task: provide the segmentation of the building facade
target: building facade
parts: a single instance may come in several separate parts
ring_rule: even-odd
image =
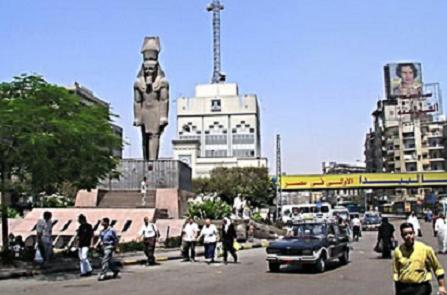
[[[76,94],[80,99],[82,104],[89,105],[96,105],[101,106],[110,111],[110,104],[106,102],[94,95],[93,91],[81,85],[76,81],[73,86],[66,87],[66,89],[72,93]],[[111,127],[115,134],[123,141],[123,128],[113,123],[110,123]],[[122,159],[122,148],[113,150],[113,156],[119,159]]]
[[[372,112],[373,120],[373,126],[366,135],[365,144],[365,162],[367,172],[407,172],[446,171],[446,147],[445,143],[446,129],[446,124],[442,110],[442,99],[438,83],[422,84],[420,63],[402,63],[400,64],[389,64],[385,66],[385,87],[386,97],[378,101],[376,109]],[[399,83],[403,84],[405,69],[421,80],[419,86],[398,91]],[[421,197],[426,193],[421,189],[409,190],[401,190],[398,194],[405,196],[411,195]],[[400,77],[392,78],[393,74]],[[397,85],[393,87],[393,83]]]
[[[191,166],[193,177],[204,177],[209,176],[209,172],[216,167],[267,167],[267,162],[266,158],[261,157],[260,112],[258,101],[256,95],[240,95],[237,83],[216,83],[214,84],[204,84],[196,86],[194,97],[181,97],[177,99],[177,139],[173,140],[174,158],[182,161]]]

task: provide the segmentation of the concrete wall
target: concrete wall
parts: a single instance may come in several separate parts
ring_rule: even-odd
[[[119,179],[112,179],[104,180],[99,186],[99,188],[107,190],[133,190],[138,191],[144,176],[147,176],[148,189],[167,188],[174,188],[188,191],[192,191],[191,172],[191,168],[182,162],[174,160],[161,160],[146,162],[140,159],[123,159],[117,168],[120,175]]]

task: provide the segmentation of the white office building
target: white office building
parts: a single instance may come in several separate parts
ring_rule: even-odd
[[[181,97],[177,99],[177,139],[173,140],[174,158],[182,161],[191,166],[193,177],[206,177],[213,168],[218,167],[267,167],[267,159],[261,157],[260,130],[260,112],[257,98],[255,94],[245,95],[239,95],[237,83],[216,83],[196,85],[194,97]]]

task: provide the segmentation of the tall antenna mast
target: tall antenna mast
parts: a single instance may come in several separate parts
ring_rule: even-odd
[[[225,82],[225,75],[221,73],[221,65],[220,42],[220,11],[224,9],[224,6],[220,4],[219,0],[213,0],[213,2],[207,6],[207,11],[212,11],[213,15],[213,74],[211,83],[216,84],[214,83]]]

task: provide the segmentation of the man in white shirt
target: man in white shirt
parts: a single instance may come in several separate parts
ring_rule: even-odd
[[[357,213],[351,221],[351,225],[353,230],[353,239],[354,241],[358,241],[360,236],[361,230],[361,222],[358,214]]]
[[[152,265],[156,265],[154,254],[155,247],[157,238],[159,237],[159,233],[157,228],[155,224],[150,222],[148,217],[144,217],[144,222],[139,232],[139,236],[143,239],[144,252],[147,257],[147,261],[146,265],[148,266]]]
[[[440,254],[445,254],[447,250],[446,244],[445,242],[447,238],[447,225],[443,214],[440,214],[435,223],[435,232],[437,233],[438,245],[438,249]]]
[[[233,207],[233,209],[235,214],[238,218],[241,217],[242,217],[243,202],[240,194],[236,194],[238,195],[234,198]]]
[[[207,262],[210,263],[214,263],[215,251],[217,240],[217,234],[218,232],[216,227],[213,223],[212,225],[210,219],[206,219],[205,224],[202,229],[199,238],[204,237],[205,259],[211,259]]]
[[[53,240],[52,239],[52,229],[53,223],[52,218],[52,213],[48,211],[43,212],[43,219],[39,220],[36,226],[37,240],[37,250],[39,250],[42,257],[45,263],[49,261],[52,255]]]
[[[407,222],[412,224],[413,226],[414,231],[417,236],[422,237],[422,233],[418,219],[414,211],[412,211],[410,216],[408,217]]]
[[[182,234],[183,238],[183,253],[184,261],[190,261],[194,262],[195,260],[195,248],[197,237],[199,233],[199,229],[197,224],[191,219],[193,218],[188,218],[183,228]]]

